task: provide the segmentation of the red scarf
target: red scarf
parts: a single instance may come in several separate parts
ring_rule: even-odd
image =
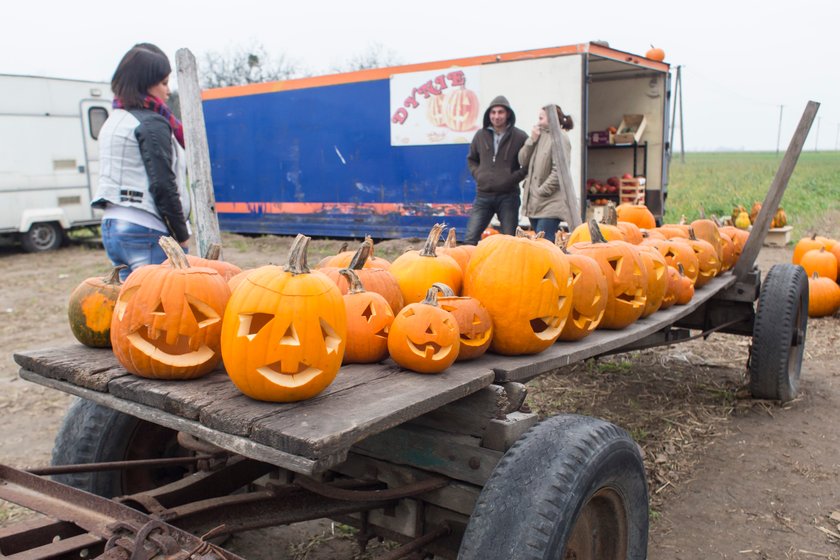
[[[175,137],[183,149],[185,147],[183,127],[181,121],[177,118],[169,107],[161,99],[147,95],[144,100],[143,107],[156,112],[166,118]],[[112,104],[113,108],[125,109],[125,107],[119,99],[115,98]]]

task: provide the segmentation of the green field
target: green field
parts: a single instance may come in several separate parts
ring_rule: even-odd
[[[754,152],[730,152],[726,153],[687,153],[683,164],[676,153],[672,160],[668,198],[665,218],[665,222],[677,222],[684,213],[689,220],[698,218],[702,206],[707,215],[729,216],[734,206],[743,205],[749,210],[754,201],[763,201],[782,159],[782,154]],[[796,240],[808,232],[834,225],[835,235],[840,231],[840,226],[827,219],[832,210],[840,210],[840,152],[802,152],[781,203],[794,229],[792,239]]]

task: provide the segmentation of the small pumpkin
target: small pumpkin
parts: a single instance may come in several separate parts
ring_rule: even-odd
[[[651,45],[651,48],[646,52],[645,57],[651,60],[658,61],[664,61],[665,57],[665,53],[663,49]]]
[[[736,218],[733,223],[738,228],[742,230],[748,230],[752,223],[749,215],[746,211],[742,211]]]
[[[90,277],[81,282],[70,295],[68,309],[68,316],[71,332],[78,341],[87,346],[97,348],[111,348],[110,333],[113,311],[121,289],[120,271],[127,268],[126,264],[113,267],[109,275],[102,277]]]
[[[377,293],[383,296],[394,313],[398,312],[405,305],[402,293],[396,279],[389,269],[378,266],[368,267],[368,260],[374,245],[366,239],[355,252],[347,267],[355,272],[367,291]],[[341,274],[342,268],[337,268],[333,266],[327,266],[318,270],[335,282],[342,294],[346,294],[350,288],[350,284],[345,276]]]
[[[437,301],[437,288],[430,288],[422,301],[406,305],[395,317],[388,336],[388,349],[392,359],[402,367],[420,373],[439,373],[449,367],[457,358],[460,348],[460,340],[458,324],[453,315],[440,307]]]
[[[692,247],[678,239],[673,239],[661,240],[651,239],[643,242],[643,245],[650,245],[657,248],[660,253],[664,257],[667,264],[677,270],[679,265],[682,265],[685,273],[691,280],[694,284],[699,274],[699,260]]]
[[[222,335],[222,346],[225,368],[229,376],[238,389],[251,398],[274,402],[293,402],[315,397],[333,382],[342,363],[347,339],[347,317],[343,297],[334,282],[317,270],[310,270],[306,262],[306,250],[310,238],[299,234],[293,243],[285,266],[266,265],[256,269],[246,276],[232,295],[225,312]]]
[[[838,263],[835,255],[822,246],[819,250],[810,250],[803,255],[799,264],[804,268],[809,277],[816,273],[821,277],[830,279],[836,282],[838,273]]]
[[[466,273],[466,269],[470,259],[475,249],[475,245],[457,245],[455,228],[450,228],[443,246],[438,250],[438,254],[448,255],[454,259],[459,265],[463,273]]]
[[[812,250],[818,250],[824,247],[828,248],[828,239],[822,236],[818,236],[815,232],[811,236],[800,239],[794,247],[792,259],[792,264],[800,264],[805,253]]]
[[[394,314],[384,297],[376,292],[366,291],[355,271],[348,269],[341,269],[340,273],[347,281],[349,288],[343,296],[347,319],[347,342],[342,363],[373,363],[381,361],[388,356],[387,340],[390,327],[394,319]]]
[[[212,268],[191,266],[179,244],[172,237],[160,237],[160,244],[169,259],[167,264],[142,266],[131,273],[124,283],[115,307],[111,327],[111,341],[116,357],[126,370],[141,377],[161,379],[189,379],[199,377],[212,371],[221,361],[221,342],[222,319],[230,294],[229,287],[222,276]]]
[[[787,217],[785,212],[783,208],[779,207],[773,217],[771,224],[771,228],[781,228],[787,226]]]
[[[835,314],[840,308],[840,287],[836,282],[824,277],[820,277],[818,273],[814,272],[809,278],[808,313],[809,317],[822,317]]]
[[[459,351],[456,361],[465,361],[477,358],[484,354],[491,344],[494,329],[491,317],[486,307],[477,299],[467,296],[456,296],[449,286],[441,283],[436,283],[432,286],[439,291],[437,300],[441,308],[452,314],[458,325],[460,340]]]
[[[721,261],[714,246],[707,241],[698,239],[691,228],[689,233],[690,237],[688,240],[682,240],[681,242],[689,245],[694,251],[698,259],[698,275],[696,280],[693,285],[698,288],[703,286],[708,283],[721,272]]]
[[[451,287],[457,295],[461,292],[463,273],[457,262],[450,256],[437,254],[436,247],[445,224],[435,224],[431,230],[424,245],[423,249],[407,251],[401,255],[391,264],[390,271],[396,279],[406,304],[423,301],[425,295],[434,282],[441,282]]]
[[[754,224],[763,205],[757,201],[753,203],[751,208],[749,218],[750,216],[750,223]]]
[[[695,286],[685,274],[684,270],[681,264],[678,267],[678,286],[676,292],[676,305],[684,305],[689,303],[693,297],[695,292]]]

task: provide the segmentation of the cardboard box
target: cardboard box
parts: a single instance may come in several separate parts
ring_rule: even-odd
[[[588,141],[589,145],[606,145],[611,143],[610,134],[608,130],[603,130],[601,131],[590,131],[589,134]]]
[[[625,114],[617,129],[617,133],[614,135],[613,142],[616,144],[626,144],[639,143],[646,127],[646,116],[639,114]]]

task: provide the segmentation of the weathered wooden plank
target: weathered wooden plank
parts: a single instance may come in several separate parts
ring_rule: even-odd
[[[102,392],[107,391],[108,382],[121,377],[131,375],[121,367],[111,349],[90,348],[80,344],[75,344],[70,346],[18,352],[14,354],[14,359],[17,364],[26,369],[54,379],[67,381],[84,388]]]
[[[751,271],[771,225],[771,221],[777,209],[797,162],[820,104],[810,100],[807,105],[766,196],[741,255],[733,270],[734,276],[743,281]]]
[[[457,480],[483,486],[503,454],[497,451],[479,447],[479,440],[473,437],[442,433],[438,431],[417,426],[401,425],[367,438],[351,448],[352,452],[384,460],[392,463],[408,465],[427,471],[435,472]]]
[[[505,453],[528,429],[538,423],[539,419],[536,413],[514,412],[501,419],[495,419],[491,421],[480,444],[484,447]]]
[[[257,420],[254,424],[250,437],[254,440],[273,447],[308,457],[316,457],[343,449],[372,434],[392,427],[468,395],[490,384],[494,375],[491,370],[468,363],[456,365],[437,375],[418,374],[401,369],[391,362],[386,362],[382,365],[390,365],[389,375],[369,380],[350,389],[333,391],[299,403],[293,410]],[[368,368],[358,368],[360,374]]]
[[[508,394],[501,385],[490,385],[470,395],[411,420],[415,424],[428,427],[446,432],[459,433],[481,437],[491,420],[503,417],[509,405]]]
[[[19,373],[21,378],[89,400],[119,411],[171,429],[185,432],[234,453],[260,461],[266,462],[298,473],[310,476],[315,475],[343,462],[346,458],[346,452],[313,460],[287,453],[252,441],[246,438],[235,436],[211,429],[193,420],[188,420],[152,407],[132,402],[109,394],[88,389],[63,381],[49,378],[22,368]]]
[[[487,354],[477,360],[478,364],[491,366],[496,374],[496,382],[517,381],[524,382],[548,371],[558,368],[618,349],[647,336],[667,326],[688,315],[703,304],[720,290],[727,287],[735,282],[735,277],[728,273],[714,279],[710,283],[696,291],[695,295],[687,305],[675,306],[663,311],[659,311],[646,318],[641,319],[620,331],[598,330],[582,340],[573,343],[559,342],[539,354],[531,355],[503,357]]]

